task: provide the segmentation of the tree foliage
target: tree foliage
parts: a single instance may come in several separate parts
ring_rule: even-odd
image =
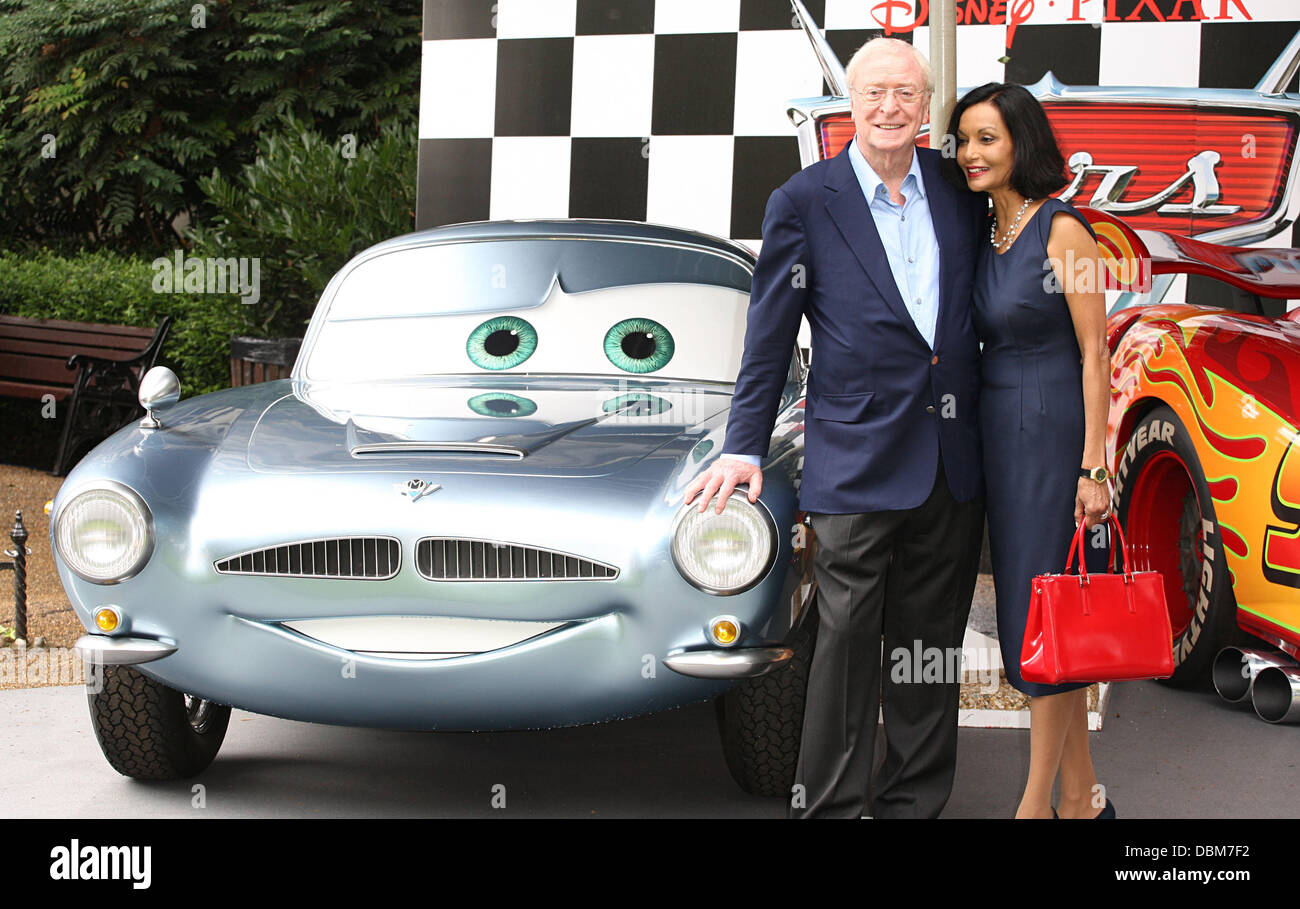
[[[258,141],[286,115],[327,137],[375,139],[386,121],[415,123],[418,93],[420,24],[418,0],[390,3],[385,0],[208,0],[0,0],[0,189],[6,200],[7,216],[0,224],[0,245],[57,244],[67,248],[105,244],[150,255],[164,253],[181,243],[173,224],[179,216],[199,217],[203,194],[198,180],[215,169],[229,173],[251,160]]]
[[[355,254],[376,242],[414,229],[417,142],[415,126],[385,126],[376,140],[368,143],[334,142],[299,121],[285,118],[259,142],[256,159],[231,179],[218,172],[198,182],[207,196],[210,213],[189,235],[196,256],[260,258],[261,298],[247,313],[257,335],[300,337],[320,295],[331,276]]]

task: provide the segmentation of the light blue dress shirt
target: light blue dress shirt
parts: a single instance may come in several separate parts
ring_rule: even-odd
[[[903,206],[891,202],[888,189],[865,159],[855,138],[849,150],[850,161],[867,200],[898,290],[909,314],[926,341],[933,350],[938,313],[940,276],[939,249],[917,155],[913,153],[910,169],[902,182]]]
[[[933,350],[939,303],[940,270],[939,247],[928,204],[918,157],[915,153],[901,188],[904,201],[901,206],[891,200],[888,188],[865,159],[855,138],[849,149],[849,159],[869,207],[891,269],[893,279],[908,312],[920,333]],[[720,457],[741,460],[756,466],[762,462],[759,456],[724,452]]]

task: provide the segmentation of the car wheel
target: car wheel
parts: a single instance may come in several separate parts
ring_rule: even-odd
[[[1222,647],[1246,637],[1236,625],[1236,606],[1209,487],[1188,432],[1171,408],[1159,405],[1135,425],[1116,480],[1119,487],[1119,514],[1137,570],[1158,570],[1163,577],[1171,627],[1175,672],[1167,682],[1178,687],[1203,686],[1208,683],[1212,661]]]
[[[194,776],[207,767],[216,756],[227,730],[231,708],[176,691],[146,676],[131,666],[102,666],[102,684],[88,687],[88,696],[92,725],[105,757],[113,768],[123,775],[142,780],[174,780]]]
[[[746,680],[715,700],[716,717],[728,770],[741,788],[750,794],[789,798],[794,781],[801,739],[807,677],[817,633],[817,610],[815,599],[807,607],[808,615],[789,643],[795,654],[785,665],[766,674]]]

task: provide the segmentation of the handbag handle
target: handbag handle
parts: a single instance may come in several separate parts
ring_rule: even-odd
[[[1108,573],[1114,566],[1115,547],[1113,541],[1117,536],[1122,557],[1121,572],[1127,581],[1131,581],[1133,569],[1131,555],[1121,526],[1116,515],[1112,513],[1107,518],[1108,525],[1113,529],[1112,544],[1107,567]],[[1069,574],[1076,555],[1078,554],[1079,575],[1083,584],[1087,584],[1088,573],[1083,554],[1083,538],[1087,530],[1086,523],[1081,521],[1072,540],[1064,573]]]
[[[1122,557],[1123,564],[1119,566],[1122,574],[1131,581],[1133,570],[1132,557],[1121,525],[1116,515],[1111,514],[1108,519],[1118,537],[1120,545],[1118,548]],[[1115,559],[1116,548],[1112,543],[1108,568],[1110,568],[1109,562]]]

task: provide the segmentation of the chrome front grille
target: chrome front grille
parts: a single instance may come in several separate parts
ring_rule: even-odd
[[[610,580],[617,577],[619,569],[606,564],[557,551],[502,542],[453,538],[424,538],[416,543],[416,565],[418,573],[426,579],[444,581],[497,580],[507,581],[556,580]]]
[[[219,573],[289,577],[382,580],[392,578],[398,573],[401,563],[400,544],[396,539],[384,537],[344,537],[297,542],[259,549],[233,556],[214,563]]]

